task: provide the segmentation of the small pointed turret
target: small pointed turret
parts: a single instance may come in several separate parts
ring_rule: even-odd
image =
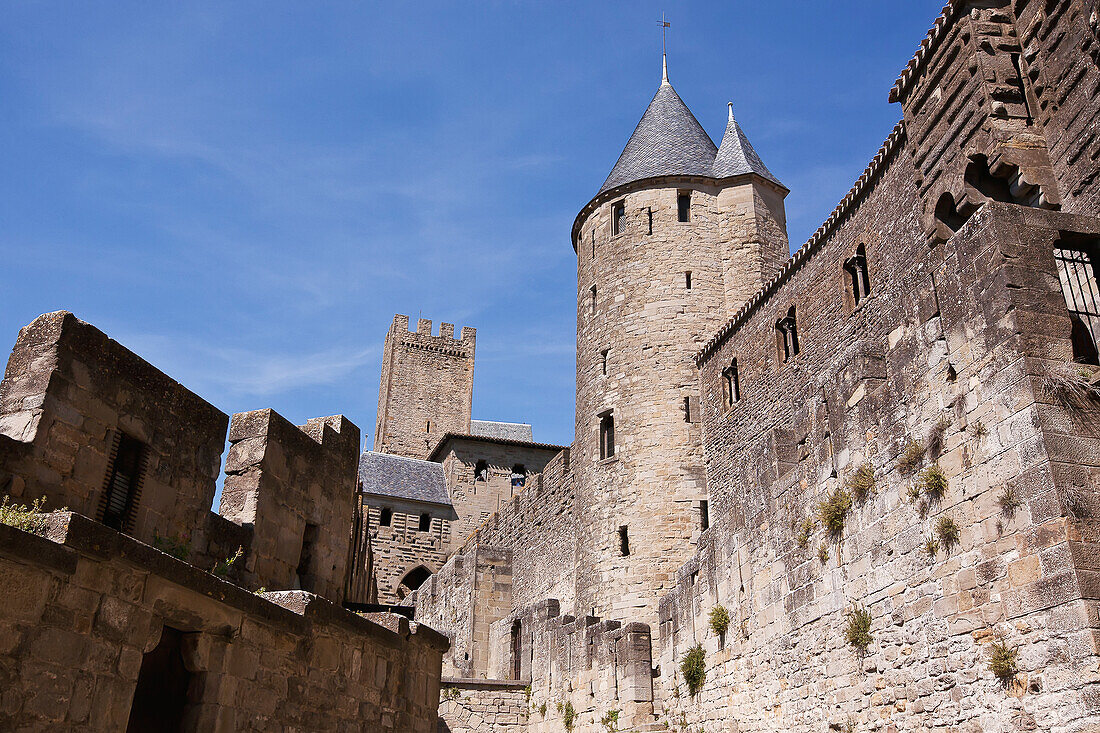
[[[662,85],[665,85],[669,84],[667,68],[667,54],[662,54]]]
[[[728,118],[727,127],[713,164],[711,175],[716,178],[724,178],[753,173],[780,186],[786,188],[767,168],[747,138],[734,117],[731,101],[728,105]]]

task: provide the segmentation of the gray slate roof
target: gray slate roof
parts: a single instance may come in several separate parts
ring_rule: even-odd
[[[361,456],[359,466],[359,478],[364,492],[407,500],[452,506],[447,488],[442,464],[394,455],[365,451]]]
[[[689,175],[709,176],[717,151],[717,147],[669,83],[664,80],[658,90],[608,177],[600,188],[600,193],[624,184],[652,177],[675,175]]]
[[[511,423],[491,421],[471,420],[470,434],[474,436],[533,442],[533,433],[532,426],[528,424]]]
[[[750,173],[754,173],[778,185],[783,185],[767,168],[747,138],[734,117],[731,103],[729,110],[727,127],[713,164],[711,175],[716,178],[725,178]]]

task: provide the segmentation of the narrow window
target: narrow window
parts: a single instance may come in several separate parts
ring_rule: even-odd
[[[143,443],[132,437],[123,433],[117,433],[115,449],[109,463],[100,513],[102,522],[109,527],[121,531],[128,531],[132,522],[136,505],[140,496],[140,488],[144,472],[145,452]]]
[[[692,422],[691,415],[691,402],[690,397],[686,396],[683,399],[683,405],[682,407],[684,415],[684,420],[687,424]]]
[[[429,419],[426,423],[425,432],[430,432],[431,430],[431,422]]]
[[[785,317],[776,322],[777,341],[782,362],[786,362],[798,354],[800,350],[797,333],[795,308],[791,306]]]
[[[733,358],[729,367],[722,372],[723,392],[725,406],[729,408],[736,402],[740,400],[740,392],[737,359]]]
[[[647,229],[647,235],[652,235],[653,231],[653,212],[652,207],[647,207],[647,216],[648,220]]]
[[[708,500],[700,500],[700,525],[703,532],[709,528],[709,504]]]
[[[1071,244],[1063,241],[1055,245],[1054,254],[1062,291],[1072,324],[1071,336],[1073,357],[1075,361],[1096,365],[1100,363],[1098,346],[1100,342],[1100,289],[1098,285],[1096,269],[1097,257],[1096,241]]]
[[[591,246],[592,258],[595,259],[596,255],[596,247],[595,226],[591,232]]]
[[[600,456],[601,460],[614,456],[615,452],[614,420],[613,413],[610,410],[600,415],[599,431],[600,443]]]
[[[419,518],[418,531],[422,532],[426,532],[430,531],[431,527],[431,517],[430,513],[422,513]]]
[[[484,460],[478,460],[475,467],[475,481],[487,481],[489,472],[487,462]]]
[[[857,249],[855,255],[844,262],[844,269],[846,270],[854,300],[854,304],[858,305],[870,293],[870,289],[865,248],[861,243]]]
[[[597,297],[597,289],[595,285],[593,285],[590,290],[590,313],[594,315],[596,313]]]
[[[521,621],[517,619],[513,623],[511,630],[512,673],[513,680],[521,680],[523,668],[522,661],[522,628]]]
[[[608,356],[609,352],[608,348],[601,351],[601,365],[602,373],[605,377],[608,372]]]
[[[307,523],[304,529],[299,560],[296,570],[298,581],[298,589],[312,591],[314,586],[312,570],[314,550],[319,532],[318,525]]]
[[[678,222],[686,222],[690,221],[690,208],[691,196],[690,192],[681,192],[677,194]]]
[[[621,556],[630,556],[630,550],[628,534],[628,526],[622,526],[618,529],[620,553]]]
[[[392,510],[388,508],[382,508],[380,512],[379,522],[379,526],[386,527],[390,527],[392,524]]]
[[[180,721],[185,719],[189,702],[188,692],[192,682],[192,673],[186,668],[183,657],[184,632],[170,627],[163,627],[157,647],[143,655],[128,719],[126,731],[177,731],[182,729]]]
[[[623,233],[625,225],[625,202],[618,202],[612,206],[612,234],[617,235]]]
[[[524,487],[526,483],[527,473],[524,464],[515,464],[513,467],[511,477],[511,484],[513,489],[522,488]]]

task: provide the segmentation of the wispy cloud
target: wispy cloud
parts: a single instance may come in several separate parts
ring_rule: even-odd
[[[232,397],[265,397],[307,387],[336,384],[360,368],[375,365],[380,353],[377,347],[357,349],[336,348],[313,352],[291,353],[274,353],[203,342],[187,336],[160,334],[131,334],[122,336],[119,340],[192,390],[204,396],[209,391]]]

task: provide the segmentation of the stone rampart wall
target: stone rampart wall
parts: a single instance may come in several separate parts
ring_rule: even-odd
[[[51,516],[43,538],[0,524],[0,577],[4,578],[9,598],[0,610],[0,727],[5,730],[124,731],[132,712],[179,702],[181,730],[214,732],[324,730],[436,733],[440,662],[446,639],[426,627],[399,622],[395,633],[307,592],[295,591],[256,595],[81,516],[61,513]],[[173,638],[174,677],[148,673]]]

